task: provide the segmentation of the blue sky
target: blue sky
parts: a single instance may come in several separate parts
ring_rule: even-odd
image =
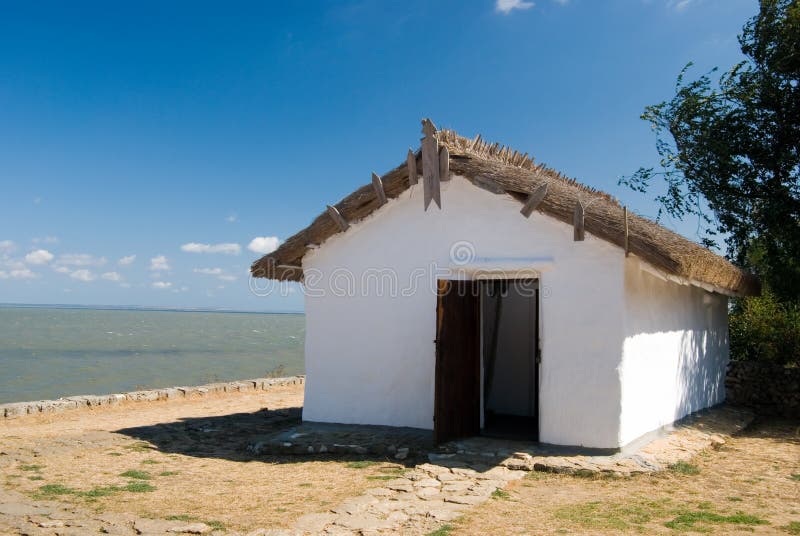
[[[437,125],[510,145],[587,184],[609,191],[636,211],[653,217],[657,210],[648,199],[617,187],[618,178],[656,161],[653,136],[639,116],[644,106],[670,97],[678,71],[691,59],[698,74],[716,66],[726,68],[741,59],[735,35],[757,8],[756,0],[570,0],[378,1],[349,2],[0,2],[0,302],[220,307],[253,310],[302,310],[301,295],[256,297],[248,289],[247,267],[259,255],[247,246],[263,251],[308,224],[325,206],[369,181],[370,171],[385,172],[401,162],[409,146],[418,146],[421,117],[431,117]],[[667,222],[667,226],[694,238],[696,222]]]

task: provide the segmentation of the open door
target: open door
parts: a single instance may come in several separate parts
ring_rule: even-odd
[[[438,284],[436,350],[434,435],[437,443],[480,434],[480,409],[481,389],[480,366],[480,292],[478,281],[462,281],[440,280]]]

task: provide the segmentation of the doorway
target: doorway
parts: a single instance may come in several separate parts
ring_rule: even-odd
[[[460,281],[442,280],[438,281],[434,423],[434,435],[437,443],[482,434],[497,437],[538,440],[538,324],[539,291],[537,279],[514,279],[510,280],[478,280]]]
[[[481,290],[482,365],[483,435],[497,437],[538,440],[538,281],[532,280],[484,280]]]

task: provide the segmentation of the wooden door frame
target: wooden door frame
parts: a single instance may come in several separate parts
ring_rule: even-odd
[[[439,336],[441,325],[441,318],[439,308],[439,298],[443,284],[461,281],[476,281],[479,285],[479,301],[478,305],[480,329],[478,339],[479,366],[481,366],[479,395],[480,421],[483,422],[485,412],[483,365],[483,292],[484,282],[492,279],[437,279],[436,317],[435,362],[434,426],[434,438],[437,444],[439,440],[438,429],[440,407],[441,383],[444,379],[441,369],[442,363],[440,357]],[[541,330],[540,326],[542,321],[541,291],[541,279],[537,277],[520,277],[509,279],[501,279],[509,282],[533,279],[537,282],[534,294],[535,321],[533,328],[534,335],[532,360],[533,386],[533,397],[535,401],[534,430],[534,440],[539,442],[540,434],[540,418],[541,408],[540,404],[541,356]]]

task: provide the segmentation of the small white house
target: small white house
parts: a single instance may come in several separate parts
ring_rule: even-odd
[[[707,249],[623,208],[610,196],[574,182],[512,150],[436,128],[425,119],[421,151],[409,152],[406,162],[332,206],[304,229],[252,265],[253,276],[304,282],[307,325],[304,421],[402,426],[433,430],[437,441],[480,434],[528,438],[551,444],[618,449],[688,414],[722,402],[728,353],[727,312],[729,296],[758,294],[758,281]]]

